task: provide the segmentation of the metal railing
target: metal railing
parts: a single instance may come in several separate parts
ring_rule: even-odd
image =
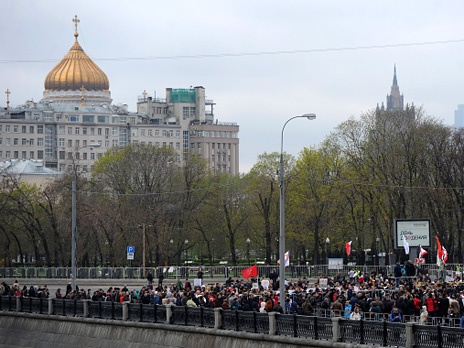
[[[145,272],[142,267],[77,267],[77,279],[144,279],[143,274],[151,271],[155,279],[161,270],[166,279],[195,279],[201,267],[204,279],[212,278],[242,278],[241,271],[250,266],[238,266],[221,265],[217,266],[179,266],[157,267],[146,267]],[[386,274],[391,276],[393,273],[393,266],[350,266],[344,265],[339,268],[330,268],[326,265],[300,265],[296,266],[291,266],[286,268],[286,278],[310,277],[314,278],[325,277],[336,277],[339,272],[347,279],[350,268],[371,274],[373,272]],[[0,267],[0,278],[48,278],[67,279],[71,278],[71,267]],[[447,270],[441,272],[434,263],[433,264],[421,265],[421,269],[427,271],[432,278],[453,277],[457,274],[458,265],[452,264],[447,265]],[[271,272],[274,270],[278,271],[278,265],[258,265],[259,278],[268,278]]]
[[[220,308],[189,307],[169,305],[142,304],[140,303],[60,299],[28,298],[9,296],[0,296],[0,311],[7,312],[22,312],[65,317],[90,318],[106,320],[154,323],[163,323],[168,325],[192,326],[254,333],[305,338],[335,342],[346,342],[354,344],[365,344],[414,348],[456,348],[463,346],[463,330],[459,328],[428,325],[419,325],[415,323],[391,323],[386,321],[366,320],[349,320],[338,317],[303,316],[295,314],[261,313],[250,311],[244,311],[224,310]]]

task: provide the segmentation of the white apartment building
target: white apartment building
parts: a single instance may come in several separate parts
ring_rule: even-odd
[[[127,105],[116,105],[112,103],[108,77],[85,53],[78,42],[77,25],[78,21],[75,17],[76,28],[74,44],[66,55],[46,76],[43,98],[40,102],[28,101],[23,105],[10,107],[8,89],[6,104],[0,111],[0,161],[15,159],[32,159],[43,160],[46,167],[61,171],[71,170],[73,163],[81,171],[91,171],[95,161],[103,156],[108,148],[127,145],[139,142],[162,147],[171,147],[178,151],[180,162],[188,149],[203,155],[212,171],[239,174],[239,126],[234,123],[220,123],[216,121],[213,112],[214,101],[205,99],[205,90],[202,86],[185,89],[166,89],[166,97],[162,99],[149,97],[145,92],[137,101],[137,112],[129,112]]]

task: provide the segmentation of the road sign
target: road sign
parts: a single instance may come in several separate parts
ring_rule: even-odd
[[[135,253],[135,246],[127,246],[127,253]]]
[[[134,253],[129,253],[128,251],[127,255],[127,259],[130,260],[134,260]]]

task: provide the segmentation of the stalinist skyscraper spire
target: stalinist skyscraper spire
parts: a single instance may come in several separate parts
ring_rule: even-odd
[[[399,87],[397,82],[396,67],[396,63],[394,66],[394,72],[393,83],[391,89],[390,95],[387,95],[387,110],[404,110],[404,101],[403,95],[400,94]]]

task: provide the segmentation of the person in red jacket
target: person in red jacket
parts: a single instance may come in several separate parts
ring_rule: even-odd
[[[429,312],[429,317],[436,317],[438,313],[438,301],[436,298],[434,293],[432,292],[428,294],[428,296],[425,301],[425,304],[427,308],[428,314]]]
[[[413,303],[414,313],[415,316],[420,316],[421,309],[422,305],[422,301],[419,295],[417,293],[414,297]]]

